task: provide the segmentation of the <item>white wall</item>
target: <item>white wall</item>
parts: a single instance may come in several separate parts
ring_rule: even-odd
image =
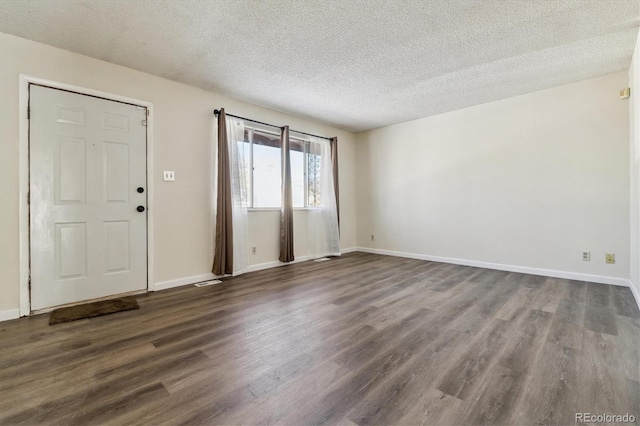
[[[390,251],[602,276],[606,281],[629,282],[629,101],[618,100],[618,90],[628,85],[627,73],[623,72],[366,132],[357,135],[357,240],[359,246]],[[605,251],[616,253],[616,265],[604,264]],[[591,262],[581,261],[581,250],[591,250]]]
[[[640,305],[640,35],[639,33],[629,75],[629,84],[631,88],[630,109],[630,139],[631,189],[631,208],[630,212],[631,220],[631,279],[633,287],[635,291],[636,302]]]
[[[19,73],[154,102],[155,112],[155,282],[162,282],[210,273],[214,223],[212,109],[221,106],[234,113],[326,136],[340,137],[341,223],[342,248],[356,246],[356,201],[358,214],[357,245],[370,248],[628,279],[630,270],[636,289],[640,289],[639,241],[640,149],[638,117],[640,95],[638,47],[630,73],[634,123],[629,124],[629,101],[617,100],[617,90],[630,84],[626,72],[361,133],[357,136],[323,125],[272,111],[137,71],[9,35],[0,33],[0,296],[0,315],[18,308],[19,265],[18,246],[18,77]],[[250,245],[258,246],[258,253],[250,258],[253,266],[278,260],[278,212],[250,212]],[[296,256],[304,256],[305,212],[296,211]],[[161,182],[160,170],[176,170],[176,183]],[[604,265],[604,252],[616,252],[616,265]],[[592,262],[581,262],[580,250],[591,250]],[[633,129],[630,158],[628,131]]]
[[[323,125],[262,108],[134,70],[9,35],[0,33],[0,219],[0,316],[19,307],[18,156],[19,139],[18,118],[18,89],[19,73],[27,75],[153,102],[155,126],[154,167],[155,203],[153,207],[155,216],[155,282],[163,282],[210,273],[213,253],[214,210],[213,177],[215,173],[212,131],[214,122],[213,108],[224,107],[230,113],[280,125],[289,124],[291,128],[325,136],[338,136],[340,163],[341,242],[343,249],[355,246],[355,177],[354,173],[355,139],[353,134]],[[250,258],[252,264],[276,261],[278,257],[277,246],[279,240],[277,212],[251,212],[250,216],[251,244],[257,246],[258,254]],[[296,212],[296,255],[303,256],[306,227],[304,212]],[[161,170],[176,170],[175,183],[162,182]]]

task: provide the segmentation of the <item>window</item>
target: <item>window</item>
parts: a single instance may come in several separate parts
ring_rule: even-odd
[[[291,149],[290,154],[292,181],[292,186],[293,204],[294,208],[301,208],[305,207],[305,146],[305,142],[300,140],[290,139],[290,143]]]
[[[322,161],[320,148],[315,144],[307,143],[307,168],[308,172],[307,187],[307,205],[317,207],[321,206],[321,173]]]
[[[293,203],[295,208],[317,207],[321,205],[320,200],[320,196],[321,158],[319,149],[314,149],[314,145],[309,142],[302,139],[290,138],[291,154],[290,152],[292,179]]]
[[[281,186],[282,182],[281,169],[281,160],[280,137],[256,131],[252,132],[252,144],[253,156],[252,169],[253,171],[251,192],[252,196],[252,203],[251,207],[266,208],[279,208],[281,205]]]
[[[245,166],[244,171],[247,199],[242,202],[249,208],[281,208],[281,202],[282,168],[280,135],[264,130],[245,126],[244,140],[237,142],[241,160]],[[313,154],[312,143],[301,138],[290,137],[291,153],[290,151],[293,202],[294,208],[302,208],[320,206],[320,170],[321,160],[319,151]]]

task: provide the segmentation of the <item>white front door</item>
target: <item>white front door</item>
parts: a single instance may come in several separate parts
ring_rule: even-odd
[[[146,128],[142,121],[146,119],[146,108],[31,84],[30,91],[30,244],[31,254],[31,310],[38,310],[147,288],[146,206]]]

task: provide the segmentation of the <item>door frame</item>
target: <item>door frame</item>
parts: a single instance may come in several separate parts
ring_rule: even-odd
[[[30,172],[29,155],[29,121],[28,117],[29,95],[29,85],[34,84],[100,98],[146,107],[148,112],[147,121],[146,161],[147,169],[146,177],[147,183],[147,291],[155,291],[154,268],[154,213],[153,148],[153,103],[141,100],[92,89],[26,75],[20,73],[19,78],[19,221],[19,283],[20,317],[31,315],[30,291],[29,287],[30,273],[30,207],[28,201]]]

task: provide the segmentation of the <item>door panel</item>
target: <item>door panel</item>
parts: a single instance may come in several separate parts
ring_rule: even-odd
[[[139,187],[146,188],[146,128],[141,121],[146,119],[146,109],[126,104],[39,86],[30,85],[30,219],[31,241],[31,308],[36,310],[143,289],[147,288],[146,251],[146,211],[141,213],[136,210],[138,205],[146,206],[146,191],[142,194],[135,191]]]
[[[104,241],[105,243],[106,261],[105,273],[124,272],[129,271],[130,249],[130,238],[129,221],[108,221],[104,222],[105,236]]]
[[[65,279],[82,278],[86,277],[87,271],[87,261],[86,257],[87,249],[87,240],[86,223],[55,223],[55,239],[56,263],[58,274],[58,279]]]
[[[54,164],[55,200],[55,204],[84,204],[86,197],[86,141],[81,138],[72,138],[58,137],[56,140]]]
[[[105,173],[104,180],[105,186],[106,202],[111,203],[115,202],[122,203],[127,203],[129,199],[130,186],[129,181],[129,146],[126,144],[111,142],[104,142],[104,169]]]
[[[85,127],[85,122],[86,112],[85,108],[74,106],[57,104],[55,108],[56,108],[57,117],[56,122],[58,123],[74,125],[82,127]],[[49,90],[55,90],[54,88]]]

